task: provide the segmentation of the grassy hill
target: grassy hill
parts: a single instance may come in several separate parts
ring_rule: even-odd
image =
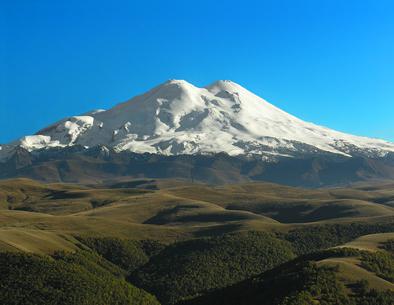
[[[220,186],[211,186],[175,180],[154,180],[150,179],[109,181],[103,184],[87,185],[61,184],[44,184],[28,179],[0,180],[0,249],[10,249],[14,248],[39,253],[73,249],[75,243],[73,239],[75,235],[116,237],[136,239],[154,239],[169,242],[196,237],[217,235],[222,233],[252,230],[276,232],[284,232],[302,227],[333,223],[386,223],[394,220],[394,208],[389,204],[394,192],[389,185],[360,186],[344,189],[302,189],[268,183],[250,183]],[[380,232],[370,231],[363,234]]]
[[[47,251],[71,249],[74,235],[92,235],[140,239],[156,239],[168,242],[192,237],[207,236],[229,232],[252,230],[286,232],[294,228],[327,223],[378,223],[391,222],[394,218],[394,208],[389,204],[393,194],[392,187],[385,185],[368,188],[361,186],[344,189],[316,189],[312,190],[288,187],[269,183],[253,183],[219,186],[211,186],[173,180],[129,180],[109,181],[103,184],[87,185],[61,184],[45,184],[26,179],[0,180],[0,248],[7,249],[14,247],[38,253]],[[28,239],[36,246],[45,242],[45,246],[39,246],[35,249],[28,245]]]
[[[280,240],[266,233],[250,232],[229,234],[223,236],[195,239],[175,243],[167,247],[141,268],[130,275],[130,281],[151,292],[159,298],[165,304],[174,303],[182,299],[197,295],[210,289],[228,286],[249,277],[270,269],[294,257],[290,243]]]
[[[14,303],[0,302],[6,304],[25,304],[29,295],[36,295],[38,304],[158,304],[153,295],[163,304],[262,304],[279,305],[300,304],[391,305],[394,296],[385,290],[394,291],[391,275],[394,228],[393,183],[359,184],[346,188],[304,189],[268,183],[249,183],[215,186],[176,180],[144,179],[130,180],[122,178],[93,184],[81,185],[58,183],[41,183],[27,179],[0,180],[0,262],[0,266],[5,272],[0,282],[0,296],[5,300],[12,293],[18,296]],[[73,281],[84,288],[74,299],[70,299],[71,291],[77,288],[66,281]],[[101,290],[96,303],[91,302],[95,290]],[[24,281],[27,273],[29,284],[13,285]],[[117,291],[118,297],[114,297],[110,291]]]
[[[73,254],[57,253],[51,257],[34,255],[22,253],[0,253],[0,303],[10,305],[45,305],[49,304],[64,305],[106,305],[110,304],[117,305],[125,304],[152,305],[160,305],[155,297],[125,281],[122,277],[117,267],[105,261],[100,257],[88,252],[78,252]]]
[[[362,236],[343,245],[341,246],[343,247],[361,249],[359,250],[377,251],[382,249],[383,248],[384,250],[384,244],[390,240],[394,240],[394,232],[390,232],[388,233],[383,233],[371,234]]]
[[[235,304],[240,305],[272,305],[325,304],[362,305],[370,304],[391,305],[394,300],[394,285],[388,282],[355,264],[355,257],[362,257],[364,253],[354,249],[343,248],[334,250],[327,250],[298,258],[259,275],[225,288],[212,291],[201,296],[180,302],[185,305]]]

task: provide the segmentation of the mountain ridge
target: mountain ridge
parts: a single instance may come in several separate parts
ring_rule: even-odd
[[[323,152],[343,156],[383,157],[394,151],[394,144],[383,140],[350,135],[303,121],[271,104],[239,85],[229,80],[221,80],[201,88],[195,86],[184,80],[169,80],[140,95],[134,97],[107,110],[96,110],[80,115],[65,118],[40,130],[34,135],[26,136],[9,144],[0,146],[0,161],[7,161],[19,146],[30,152],[51,148],[79,145],[86,147],[105,146],[118,152],[125,151],[166,155],[203,154],[212,154],[224,152],[232,156],[249,155],[258,156],[267,161],[274,161],[281,157],[298,157],[306,152],[319,154]]]
[[[98,146],[90,148],[75,145],[63,148],[57,147],[30,152],[23,148],[19,147],[8,161],[0,163],[0,179],[20,177],[26,177],[48,182],[92,183],[144,178],[161,178],[180,179],[192,182],[202,182],[212,184],[222,184],[255,181],[267,181],[294,186],[313,187],[346,185],[359,181],[364,181],[394,179],[394,153],[382,158],[349,157],[321,152],[317,157],[313,154],[304,154],[296,158],[287,158],[283,157],[274,162],[265,161],[257,156],[230,156],[226,153],[171,156],[146,153],[141,154],[128,151],[117,152],[104,146]]]

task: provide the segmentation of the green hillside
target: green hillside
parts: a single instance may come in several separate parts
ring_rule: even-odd
[[[230,305],[234,304],[241,305],[308,305],[319,304],[332,305],[336,304],[347,305],[365,305],[370,304],[391,305],[394,300],[394,285],[381,286],[377,289],[369,287],[369,282],[364,278],[355,279],[351,282],[344,280],[340,266],[320,262],[328,259],[359,256],[364,254],[355,249],[345,249],[326,251],[298,258],[257,276],[223,289],[209,292],[205,295],[181,302],[184,305],[219,305],[223,304]]]
[[[153,296],[140,289],[126,282],[121,276],[117,267],[110,264],[94,254],[86,252],[79,252],[72,254],[59,253],[51,257],[20,253],[0,253],[0,303],[10,305],[79,305],[83,304],[90,305],[106,305],[110,304],[117,305],[125,304],[154,305],[159,304]]]
[[[255,232],[228,234],[223,236],[189,240],[172,244],[155,256],[145,265],[130,275],[130,281],[153,293],[164,303],[174,303],[184,298],[191,297],[213,288],[218,288],[230,285],[249,277],[270,269],[294,257],[290,244],[279,240],[268,234]]]
[[[248,183],[233,185],[212,186],[176,180],[113,180],[98,184],[80,185],[59,183],[46,184],[26,179],[0,180],[0,304],[53,304],[164,304],[289,305],[303,304],[346,305],[394,304],[393,270],[394,210],[392,203],[394,192],[390,183],[368,185],[360,184],[346,188],[304,189],[268,183]]]

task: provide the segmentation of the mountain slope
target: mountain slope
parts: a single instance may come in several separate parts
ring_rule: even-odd
[[[223,153],[211,155],[186,155],[170,156],[154,154],[138,154],[126,151],[117,153],[104,147],[95,147],[87,149],[77,145],[64,148],[53,148],[30,152],[20,147],[7,162],[0,162],[0,179],[4,178],[27,177],[43,181],[52,182],[95,183],[110,180],[137,178],[167,178],[218,184],[252,181],[269,181],[286,185],[315,187],[325,185],[344,185],[358,181],[388,179],[394,179],[394,158],[389,157],[381,158],[349,157],[334,155],[323,155],[295,158],[281,158],[276,162],[269,162],[258,156],[253,157],[231,156]]]
[[[239,85],[229,81],[218,81],[204,88],[198,88],[185,81],[179,80],[170,80],[144,94],[133,98],[108,110],[97,110],[78,116],[69,117],[39,131],[36,135],[26,136],[19,140],[1,147],[0,160],[9,159],[19,146],[31,152],[46,148],[80,145],[85,147],[104,146],[119,151],[132,151],[138,153],[150,153],[168,155],[201,154],[225,152],[230,155],[258,155],[269,161],[280,156],[300,157],[305,155],[332,154],[347,156],[382,157],[394,151],[394,144],[382,140],[359,137],[339,132],[305,122],[277,108]]]

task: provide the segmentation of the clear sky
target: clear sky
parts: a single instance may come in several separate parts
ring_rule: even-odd
[[[383,138],[394,141],[394,0],[315,0],[227,1],[185,0],[158,1],[40,0],[0,0],[0,144],[31,133],[61,118],[99,108],[108,108],[169,79],[184,79],[198,86],[203,86],[218,79],[230,79],[240,84],[288,112],[305,120],[354,134]]]

